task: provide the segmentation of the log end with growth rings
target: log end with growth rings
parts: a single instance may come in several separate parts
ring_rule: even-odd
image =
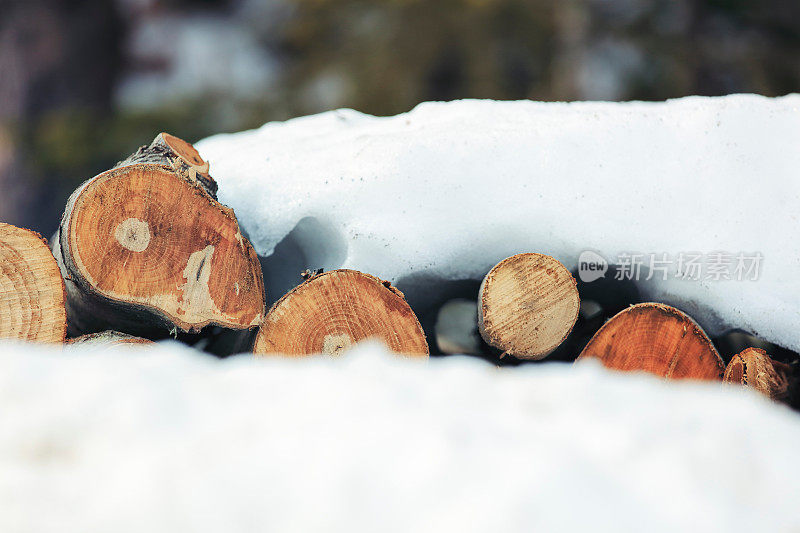
[[[120,166],[99,175],[82,186],[71,198],[60,232],[60,256],[64,271],[69,280],[71,323],[73,313],[78,332],[120,327],[121,322],[103,319],[122,309],[136,320],[148,313],[161,318],[167,331],[173,325],[184,331],[198,331],[210,323],[235,330],[256,327],[264,316],[264,292],[260,264],[252,246],[242,235],[233,211],[214,200],[202,186],[182,178],[164,165],[139,163]],[[91,306],[97,300],[112,303],[111,311],[99,312]],[[80,327],[83,322],[96,317],[100,322],[89,327]]]
[[[427,356],[429,352],[425,335],[419,322],[400,291],[376,277],[353,270],[340,269],[313,275],[278,301],[267,314],[257,335],[254,348],[256,354],[299,356],[318,354],[337,355],[358,342],[371,338],[383,341],[392,352],[411,356]]]
[[[738,354],[734,355],[725,370],[723,382],[737,384],[746,386],[755,390],[774,400],[779,401],[785,400],[788,394],[790,369],[789,365],[772,360],[764,350],[753,348],[747,348]]]
[[[724,369],[723,362],[711,341],[699,325],[687,315],[675,308],[657,303],[642,303],[630,307],[620,312],[602,326],[585,347],[577,359],[597,358],[608,368],[625,371],[642,371],[666,378],[675,379],[687,378],[705,380],[720,380]]]
[[[169,147],[174,153],[185,161],[188,165],[196,167],[201,172],[208,173],[209,169],[209,165],[200,155],[196,148],[187,141],[165,132],[162,132],[156,137],[161,139],[163,143]]]
[[[510,257],[497,264],[485,277],[480,287],[478,312],[479,330],[485,341],[496,349],[520,359],[543,359],[565,340],[577,320],[580,302],[575,280],[568,270],[558,261],[550,256],[534,253],[522,253]]]
[[[0,223],[0,338],[6,338],[57,343],[63,342],[66,332],[65,288],[57,263],[46,243],[39,234],[8,224]]]

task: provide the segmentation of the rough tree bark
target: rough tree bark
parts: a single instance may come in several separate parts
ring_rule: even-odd
[[[115,331],[108,330],[103,332],[87,334],[68,340],[66,344],[75,345],[94,345],[103,346],[123,344],[145,344],[143,345],[155,344],[151,340],[138,337]]]
[[[747,348],[738,354],[734,355],[724,371],[724,382],[743,385],[754,389],[775,401],[785,401],[788,395],[790,368],[787,364],[772,360],[764,350],[753,348]]]
[[[210,324],[237,330],[255,328],[264,315],[264,290],[260,264],[250,243],[243,237],[232,209],[215,201],[216,184],[208,174],[208,165],[191,145],[173,136],[161,133],[151,144],[117,165],[82,184],[69,199],[60,227],[53,241],[53,250],[66,282],[70,334],[75,335],[111,329],[140,336],[164,336],[171,331],[196,332]]]
[[[65,289],[58,266],[46,242],[38,233],[0,222],[0,337],[43,342],[63,342],[66,332]]]
[[[381,340],[394,352],[411,356],[427,356],[429,352],[425,335],[419,322],[401,292],[386,282],[367,274],[351,270],[342,269],[314,275],[288,293],[276,303],[267,314],[257,335],[254,348],[255,354],[299,356],[318,354],[337,355],[357,342],[370,338]]]
[[[575,281],[569,271],[557,260],[544,254],[524,253],[512,256],[498,263],[484,278],[479,291],[478,321],[480,334],[489,345],[516,358],[538,360],[547,356],[565,340],[576,322],[580,306],[580,300]]]
[[[115,168],[123,166],[138,164],[154,164],[163,165],[171,168],[182,178],[199,185],[213,198],[217,199],[218,184],[210,175],[210,166],[208,162],[204,161],[193,145],[168,133],[160,132],[150,145],[141,147],[132,155],[116,164]]]
[[[705,332],[687,315],[675,308],[657,303],[641,303],[621,311],[605,324],[592,338],[577,359],[597,358],[608,368],[626,371],[644,371],[666,378],[674,379],[687,378],[706,380],[720,380],[724,369],[722,360]]]

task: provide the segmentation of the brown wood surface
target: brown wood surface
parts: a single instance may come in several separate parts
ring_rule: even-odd
[[[788,390],[788,382],[789,366],[771,359],[765,351],[757,348],[747,348],[738,354],[734,355],[724,371],[724,382],[743,385],[752,388],[774,400],[780,401],[786,398]]]
[[[688,378],[706,380],[721,380],[724,367],[722,360],[705,332],[687,315],[675,308],[657,303],[642,303],[630,307],[617,314],[596,333],[577,359],[597,358],[608,368],[626,371],[644,371],[663,377],[673,379]]]
[[[254,348],[256,354],[281,354],[291,356],[318,354],[337,355],[359,341],[372,338],[383,341],[392,351],[411,356],[426,356],[429,352],[425,336],[418,320],[400,292],[376,277],[356,271],[343,269],[315,275],[288,293],[274,305],[265,318],[257,335]]]
[[[53,250],[67,282],[67,308],[71,336],[111,329],[142,336],[164,336],[173,329],[194,333],[211,324],[238,330],[258,327],[264,315],[264,290],[260,264],[251,244],[243,237],[233,211],[219,203],[195,170],[207,171],[208,167],[190,144],[167,134],[160,134],[155,141],[115,167],[84,183],[70,198]],[[175,165],[141,161],[165,161],[171,158],[189,161],[180,172]]]
[[[575,280],[568,270],[558,261],[550,256],[534,253],[525,253],[512,256],[498,263],[485,277],[479,290],[479,331],[486,342],[497,349],[521,359],[543,359],[565,340],[577,320],[580,302]]]
[[[46,243],[38,233],[0,222],[0,338],[6,338],[57,343],[63,342],[66,332],[65,289],[56,261]]]

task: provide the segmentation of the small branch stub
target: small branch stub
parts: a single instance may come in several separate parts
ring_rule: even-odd
[[[65,288],[57,263],[43,238],[37,233],[0,222],[0,338],[57,343],[63,342],[66,334]]]
[[[233,211],[215,200],[216,184],[207,174],[208,167],[191,144],[163,132],[152,143],[118,165],[84,183],[70,198],[58,232],[51,245],[67,284],[67,308],[71,336],[111,329],[137,335],[163,337],[172,329],[195,332],[211,324],[234,330],[256,328],[264,314],[264,291],[260,263],[251,245],[242,235]]]
[[[788,394],[790,369],[789,365],[772,360],[763,349],[748,348],[733,357],[727,366],[724,375],[724,382],[743,385],[753,389],[776,401],[784,401]]]
[[[521,359],[543,359],[562,343],[569,334],[577,319],[580,302],[575,280],[567,269],[558,261],[550,256],[534,253],[524,253],[512,256],[498,263],[484,278],[479,291],[478,321],[480,334],[488,344],[508,355]]]
[[[141,147],[133,154],[124,160],[117,163],[114,168],[136,164],[159,164],[170,168],[183,179],[197,184],[203,188],[212,198],[217,199],[218,184],[211,176],[209,163],[203,160],[198,151],[189,143],[171,134],[163,132],[158,134],[150,145]]]
[[[323,273],[325,270],[321,269],[306,269],[300,273],[301,276],[304,281],[308,281],[313,278]]]
[[[722,360],[705,332],[687,315],[675,308],[657,303],[643,303],[629,307],[616,315],[598,330],[577,359],[597,358],[608,368],[625,371],[642,371],[671,379],[685,378],[707,380],[720,380],[724,367]]]
[[[419,322],[400,292],[390,286],[386,287],[381,279],[357,271],[341,269],[315,275],[291,291],[278,301],[267,314],[256,337],[254,353],[264,355],[302,356],[316,354],[338,355],[351,346],[365,339],[374,338],[382,341],[394,352],[411,356],[427,356],[429,352],[425,335]]]

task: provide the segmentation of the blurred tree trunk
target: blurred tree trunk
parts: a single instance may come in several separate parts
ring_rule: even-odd
[[[34,193],[35,189],[47,190],[60,176],[38,176],[29,146],[34,133],[40,132],[49,114],[65,110],[80,109],[88,112],[107,111],[110,107],[113,87],[121,65],[123,28],[114,2],[105,0],[0,0],[0,97],[0,186],[5,191],[0,205],[0,220],[46,231],[41,225],[42,205],[38,205],[36,198],[49,196]]]

